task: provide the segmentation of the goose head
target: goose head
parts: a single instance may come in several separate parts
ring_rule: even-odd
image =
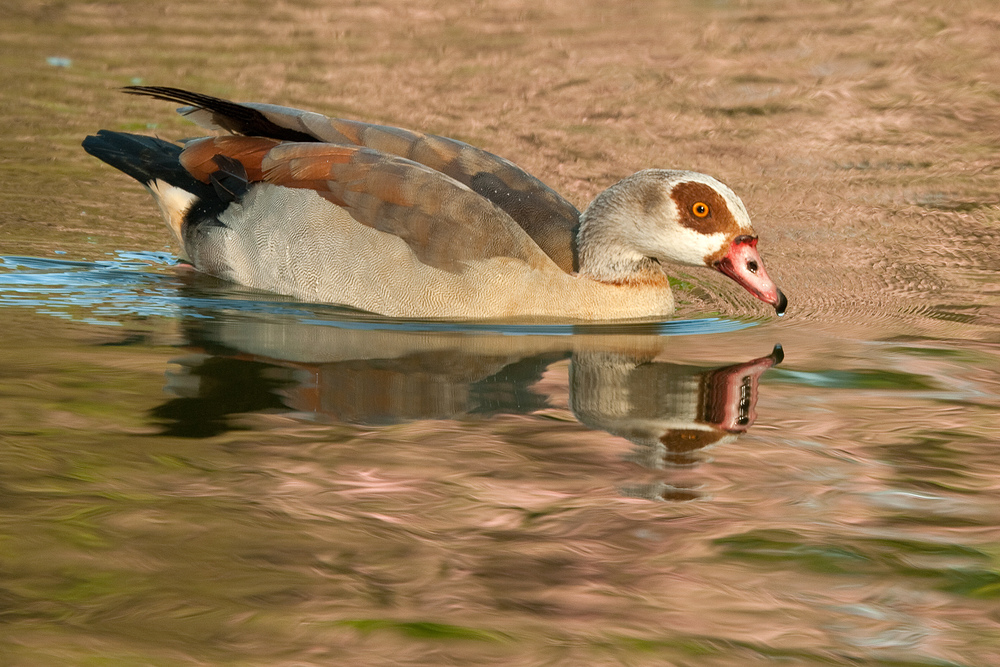
[[[730,188],[714,178],[698,172],[654,169],[639,172],[615,184],[599,195],[582,215],[578,238],[580,274],[604,282],[620,284],[649,280],[650,275],[661,274],[658,264],[668,262],[712,268],[731,278],[760,300],[773,306],[780,316],[786,309],[787,299],[768,276],[756,247],[757,238],[743,202]]]

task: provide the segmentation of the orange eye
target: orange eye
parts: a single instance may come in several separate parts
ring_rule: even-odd
[[[692,206],[691,210],[694,215],[699,218],[705,218],[709,213],[709,209],[708,205],[702,202],[697,202]]]

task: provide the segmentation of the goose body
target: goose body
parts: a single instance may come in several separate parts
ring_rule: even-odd
[[[85,150],[143,183],[154,196],[187,261],[203,272],[250,287],[311,301],[340,304],[393,317],[465,319],[615,320],[664,316],[673,312],[673,300],[661,261],[705,266],[722,271],[782,314],[787,300],[765,273],[747,211],[735,193],[714,178],[695,172],[657,169],[638,172],[601,193],[583,213],[538,180],[506,160],[456,140],[270,105],[241,104],[173,88],[133,87],[125,91],[188,104],[180,112],[205,127],[230,133],[196,140],[181,146],[155,138],[103,130],[83,141]]]

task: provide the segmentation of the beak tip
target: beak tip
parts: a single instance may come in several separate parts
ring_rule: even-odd
[[[769,355],[773,360],[773,365],[777,365],[781,363],[784,359],[784,353],[783,348],[780,344],[775,344],[771,354]]]
[[[787,299],[780,289],[776,291],[778,297],[777,302],[774,307],[777,314],[780,317],[784,315],[787,307]]]

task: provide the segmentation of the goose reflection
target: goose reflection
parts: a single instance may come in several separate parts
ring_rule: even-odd
[[[765,371],[783,360],[783,349],[777,344],[770,354],[744,363],[712,368],[637,359],[626,354],[582,353],[576,355],[569,371],[573,414],[586,426],[626,438],[636,446],[626,459],[647,469],[661,470],[669,466],[696,465],[700,450],[733,441],[754,423],[759,379]],[[688,500],[700,496],[695,490],[678,487],[661,480],[644,484],[633,484],[620,489],[624,495],[665,500]]]
[[[776,345],[770,354],[744,363],[717,368],[707,368],[655,361],[638,360],[628,355],[578,352],[570,369],[571,396],[574,415],[585,425],[623,437],[643,448],[632,458],[649,468],[662,468],[668,463],[681,464],[693,462],[694,453],[709,446],[731,441],[750,428],[756,418],[755,407],[760,376],[769,368],[781,362],[784,355],[780,345]]]
[[[500,333],[447,331],[422,332],[349,326],[334,322],[306,322],[293,316],[270,315],[183,320],[186,346],[192,353],[175,361],[176,369],[168,375],[168,391],[175,397],[153,411],[166,434],[194,437],[212,436],[229,430],[232,415],[263,411],[293,413],[302,418],[327,422],[375,425],[426,419],[451,419],[474,415],[527,414],[564,407],[584,426],[627,439],[635,447],[627,460],[651,470],[697,463],[699,450],[734,440],[754,423],[759,377],[784,357],[780,345],[766,356],[724,367],[701,367],[665,361],[673,339],[658,335],[619,333],[570,335],[505,335]],[[652,486],[622,489],[628,495],[678,498],[687,495],[658,482]],[[541,381],[554,375],[569,381]]]

